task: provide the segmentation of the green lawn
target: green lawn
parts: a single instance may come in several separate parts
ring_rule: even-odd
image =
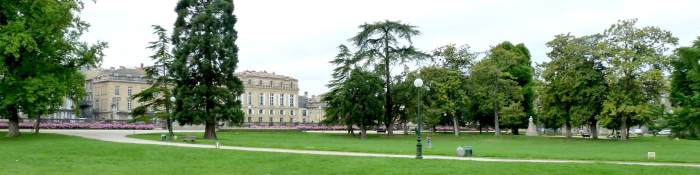
[[[433,144],[433,149],[425,149],[425,154],[436,155],[455,155],[455,150],[458,145],[469,145],[473,146],[475,156],[486,157],[501,157],[535,159],[562,159],[595,160],[647,161],[647,152],[656,152],[658,162],[700,162],[700,141],[694,140],[673,140],[666,137],[646,137],[634,138],[628,141],[579,139],[573,139],[542,137],[508,136],[495,137],[491,135],[484,135],[470,134],[457,137],[450,134],[438,134],[432,136]],[[398,135],[394,136],[378,135],[370,135],[369,139],[363,140],[344,134],[326,134],[295,132],[259,132],[234,131],[218,133],[220,143],[224,145],[241,146],[321,150],[405,154],[415,154],[415,135]],[[133,135],[129,137],[157,140],[160,134],[147,134],[143,135]],[[202,133],[181,133],[177,135],[193,135],[201,138]],[[202,140],[198,143],[212,144],[213,141]]]
[[[75,137],[47,134],[36,135],[32,134],[25,134],[17,138],[0,137],[0,174],[16,175],[39,174],[193,174],[386,174],[513,174],[523,175],[566,174],[576,175],[605,174],[653,175],[660,174],[697,174],[700,170],[696,168],[664,167],[649,167],[625,165],[585,164],[506,163],[440,160],[428,160],[327,156],[253,152],[160,146],[115,143],[91,140]]]

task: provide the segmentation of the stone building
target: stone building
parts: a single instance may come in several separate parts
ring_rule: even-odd
[[[145,79],[145,71],[141,68],[129,68],[121,67],[117,69],[113,68],[107,69],[101,69],[85,71],[86,77],[86,90],[88,95],[81,106],[89,106],[85,108],[90,111],[94,115],[89,118],[120,120],[132,119],[130,112],[138,106],[143,105],[129,98],[151,86]]]
[[[242,106],[242,110],[245,115],[244,122],[248,123],[267,124],[280,124],[303,123],[308,121],[308,116],[304,116],[301,112],[299,107],[298,94],[299,90],[298,85],[298,80],[291,77],[263,71],[243,71],[235,74],[244,84],[245,92],[239,96]]]

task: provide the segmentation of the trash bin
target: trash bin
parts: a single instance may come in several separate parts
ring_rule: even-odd
[[[161,141],[165,141],[167,137],[166,134],[161,134],[160,139]]]
[[[457,156],[460,157],[464,157],[465,155],[465,149],[460,146],[458,146],[456,150]]]
[[[466,146],[464,147],[465,157],[472,157],[473,152],[471,151],[473,150],[471,146]]]

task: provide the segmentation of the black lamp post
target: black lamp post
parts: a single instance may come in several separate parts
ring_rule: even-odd
[[[417,143],[416,147],[417,151],[416,155],[416,159],[421,159],[423,158],[422,153],[421,132],[422,128],[421,127],[421,123],[422,123],[420,114],[421,98],[420,89],[418,89],[418,93],[417,112],[417,120],[416,118],[417,126],[416,132],[417,138]],[[420,88],[422,87],[423,83],[422,79],[418,78],[413,82],[415,87]]]

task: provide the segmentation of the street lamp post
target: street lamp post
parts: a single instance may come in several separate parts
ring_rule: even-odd
[[[422,123],[420,114],[421,98],[421,91],[422,90],[418,89],[418,93],[417,112],[417,120],[416,118],[417,126],[416,132],[417,138],[417,143],[416,147],[417,151],[416,155],[416,159],[421,159],[423,158],[422,154],[421,131],[421,123]],[[422,88],[423,83],[422,79],[419,78],[414,81],[414,86],[418,88]]]

